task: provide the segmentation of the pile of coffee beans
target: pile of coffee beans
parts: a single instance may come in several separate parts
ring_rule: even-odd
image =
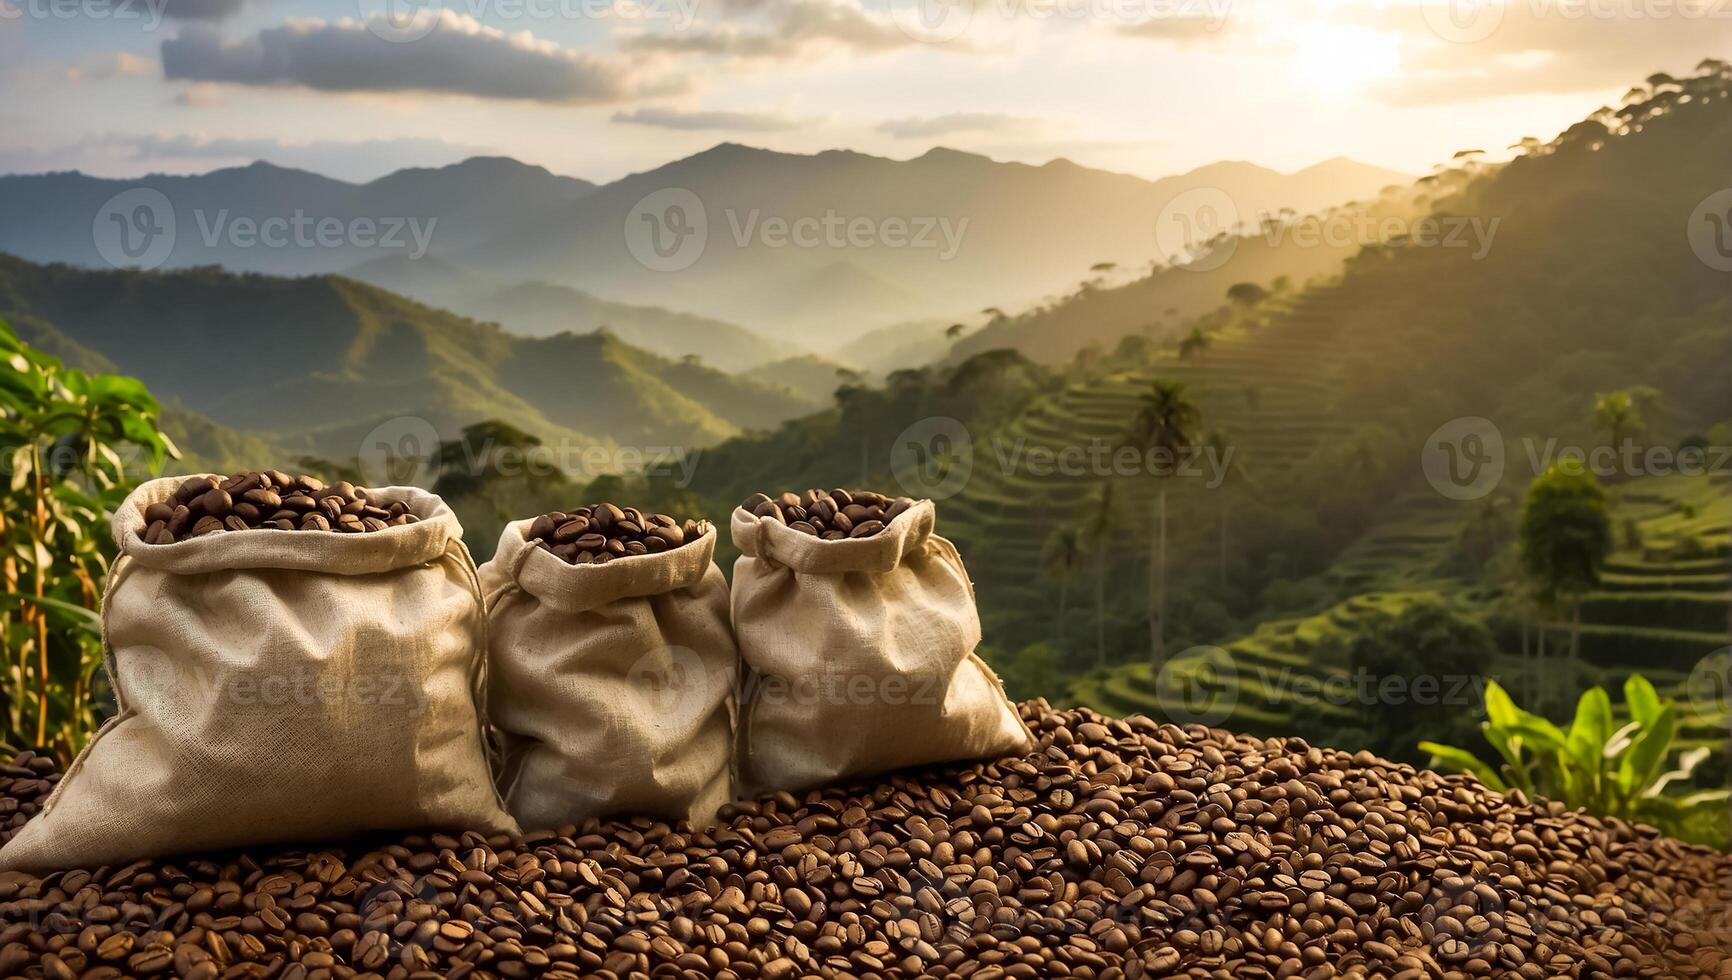
[[[638,509],[605,502],[565,512],[552,512],[535,518],[526,532],[527,539],[570,564],[600,564],[619,558],[665,552],[702,537],[709,532],[711,526],[707,521],[687,520],[683,523],[665,514],[645,514]]]
[[[147,525],[139,534],[149,544],[169,544],[213,533],[259,529],[333,531],[351,533],[374,532],[419,521],[401,501],[378,506],[369,501],[367,491],[342,481],[329,485],[314,477],[271,470],[239,473],[221,480],[206,476],[191,477],[179,486],[169,501],[150,504],[145,511]]]
[[[1521,977],[1724,977],[1732,968],[1727,856],[1657,836],[1652,830],[1491,791],[1477,781],[1286,740],[1050,709],[1037,701],[1021,706],[1038,742],[1027,757],[914,771],[794,796],[784,793],[723,810],[721,827],[702,832],[645,818],[589,823],[510,838],[463,834],[412,836],[344,850],[273,849],[47,874],[0,873],[0,976],[50,977],[551,978],[1025,977]],[[20,756],[0,781],[4,801],[25,813],[47,789],[40,761]]]
[[[916,501],[907,497],[892,498],[872,491],[839,489],[831,490],[808,489],[801,493],[785,492],[774,498],[760,492],[747,497],[741,506],[756,517],[767,517],[798,531],[828,540],[869,537],[879,533],[895,518],[915,505]]]

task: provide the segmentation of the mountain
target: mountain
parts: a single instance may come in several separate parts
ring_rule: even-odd
[[[768,428],[816,406],[786,389],[759,385],[704,365],[662,358],[605,333],[522,337],[342,277],[324,276],[289,279],[202,269],[163,273],[91,271],[0,256],[0,318],[51,326],[57,334],[145,381],[158,395],[229,428],[290,448],[339,460],[355,458],[365,434],[385,420],[425,418],[444,438],[477,421],[500,420],[545,440],[574,471],[607,469],[614,450],[703,446],[743,431]],[[584,451],[605,450],[599,464]]]
[[[1153,232],[1165,204],[1189,192],[1253,225],[1263,212],[1324,208],[1410,178],[1349,161],[1331,160],[1287,176],[1249,163],[1228,162],[1153,181],[1057,161],[1034,167],[941,148],[900,161],[845,150],[799,155],[726,144],[600,187],[505,158],[476,158],[442,168],[401,170],[362,185],[262,163],[198,175],[109,180],[73,173],[0,177],[0,250],[42,263],[177,268],[206,265],[285,276],[345,272],[431,304],[496,319],[472,298],[533,283],[580,291],[577,331],[605,311],[623,337],[635,316],[660,324],[635,338],[671,357],[694,353],[712,363],[741,363],[661,316],[594,307],[603,302],[686,313],[764,334],[804,350],[831,350],[874,328],[920,318],[953,322],[989,303],[1016,309],[1069,290],[1100,261],[1138,268],[1172,249]],[[562,296],[550,307],[522,296],[508,298],[523,324],[500,320],[513,329],[536,333],[563,322]],[[655,253],[678,242],[686,248],[670,262]],[[464,303],[452,301],[457,282],[466,283]],[[796,353],[782,349],[751,363]]]
[[[1428,216],[1442,227],[1473,218],[1495,231],[1488,241],[1395,236],[1347,256],[1337,271],[1170,325],[1207,341],[1186,349],[1124,338],[1052,367],[997,346],[909,372],[772,432],[728,440],[707,451],[690,491],[718,514],[753,490],[859,485],[937,498],[939,530],[964,554],[983,620],[984,653],[1015,691],[1073,698],[1117,713],[1177,711],[1152,647],[1153,554],[1166,553],[1165,663],[1208,654],[1206,710],[1219,707],[1235,728],[1367,748],[1377,721],[1415,706],[1404,700],[1346,695],[1359,669],[1354,641],[1417,603],[1441,604],[1497,648],[1489,671],[1427,661],[1370,671],[1387,679],[1495,676],[1533,691],[1543,713],[1567,717],[1581,689],[1640,671],[1677,699],[1727,643],[1732,514],[1721,457],[1732,442],[1732,388],[1725,383],[1732,330],[1725,162],[1732,153],[1732,67],[1708,62],[1698,76],[1658,84],[1617,111],[1602,110],[1501,166],[1467,163],[1429,183]],[[1592,452],[1616,538],[1602,581],[1581,598],[1579,630],[1568,607],[1536,606],[1519,551],[1517,524],[1527,490],[1554,451]],[[1201,451],[1182,455],[1175,473],[1128,435],[1160,384],[1175,384],[1198,412],[1191,433]],[[1594,409],[1602,393],[1648,388],[1655,394],[1617,454]],[[1048,313],[1052,330],[1085,329],[1104,303],[1093,291],[1057,302]],[[1725,745],[1725,719],[1703,715],[1679,726],[1689,745]],[[1156,549],[1157,503],[1169,530]],[[1342,698],[1316,695],[1341,684]]]
[[[528,336],[547,336],[563,332],[585,333],[604,328],[631,345],[668,358],[695,356],[705,363],[727,371],[742,371],[788,355],[789,344],[771,340],[728,322],[655,307],[612,302],[574,288],[533,281],[499,287],[451,261],[431,256],[416,260],[395,256],[369,261],[346,272],[348,276],[478,320],[496,322],[510,332]]]
[[[233,270],[295,275],[338,271],[384,254],[419,256],[467,248],[495,239],[535,216],[569,205],[595,189],[587,182],[503,158],[476,158],[441,168],[402,170],[361,185],[261,162],[194,176],[151,175],[122,181],[71,173],[0,177],[0,251],[39,261],[105,268],[132,264],[118,236],[126,233],[131,244],[144,245],[146,228],[172,230],[172,250],[161,256],[146,252],[166,268],[215,264]],[[162,198],[140,198],[139,188],[159,192]],[[274,220],[282,224],[268,230],[263,223]]]
[[[616,182],[460,258],[496,276],[528,276],[628,299],[699,311],[796,340],[819,336],[844,341],[873,328],[919,316],[954,317],[990,302],[1022,305],[1074,284],[1097,262],[1143,265],[1161,252],[1152,230],[1164,204],[1189,191],[1226,201],[1248,223],[1264,213],[1336,202],[1329,195],[1366,196],[1407,176],[1336,161],[1290,176],[1245,163],[1219,164],[1156,181],[1086,168],[1064,160],[1034,167],[941,148],[905,161],[840,150],[802,156],[724,143],[707,151]],[[653,247],[669,248],[688,242],[670,262],[656,257]]]
[[[818,404],[828,403],[851,369],[836,361],[819,355],[808,354],[769,363],[743,373],[742,377],[767,386],[787,388],[797,393],[803,398]]]

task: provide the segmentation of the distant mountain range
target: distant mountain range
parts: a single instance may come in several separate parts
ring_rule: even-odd
[[[520,337],[349,279],[327,275],[286,279],[202,269],[169,272],[91,271],[62,265],[44,266],[0,255],[0,318],[12,322],[26,341],[53,352],[91,357],[146,382],[157,396],[183,410],[175,436],[209,429],[206,419],[244,437],[204,431],[201,444],[213,456],[254,436],[276,446],[340,461],[356,458],[365,435],[385,420],[423,418],[445,439],[478,420],[499,420],[557,445],[578,471],[618,469],[617,461],[585,459],[583,451],[703,446],[744,431],[765,429],[817,407],[817,400],[797,394],[788,386],[753,381],[699,363],[660,357],[606,333]]]
[[[1286,175],[1248,163],[1226,161],[1154,182],[1059,161],[1033,167],[940,148],[902,162],[843,150],[801,156],[726,144],[602,187],[507,159],[481,157],[443,168],[402,170],[362,185],[262,163],[194,176],[110,180],[74,173],[0,177],[0,250],[29,259],[101,268],[134,264],[146,242],[162,241],[148,261],[168,269],[204,265],[281,275],[345,274],[535,335],[606,327],[664,356],[695,354],[733,370],[811,351],[829,353],[873,329],[910,321],[960,318],[988,304],[1014,308],[1075,286],[1097,262],[1139,267],[1161,255],[1154,227],[1164,205],[1188,191],[1231,202],[1230,211],[1248,224],[1286,207],[1302,213],[1371,196],[1409,176],[1339,158]],[[141,188],[162,197],[115,197]],[[135,248],[116,251],[117,235]]]

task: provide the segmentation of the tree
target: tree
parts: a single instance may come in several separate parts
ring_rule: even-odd
[[[1249,282],[1239,282],[1231,285],[1226,292],[1227,298],[1234,303],[1244,306],[1254,306],[1266,299],[1269,294],[1265,288],[1255,283]]]
[[[1183,384],[1155,380],[1141,398],[1138,410],[1131,423],[1129,437],[1133,444],[1156,456],[1158,465],[1149,468],[1158,481],[1150,550],[1150,580],[1149,615],[1151,627],[1151,665],[1157,672],[1165,661],[1167,517],[1167,478],[1172,475],[1180,453],[1194,444],[1193,432],[1200,420],[1200,410],[1187,398]]]
[[[1609,444],[1614,451],[1621,449],[1625,437],[1639,434],[1646,426],[1644,410],[1650,407],[1657,398],[1657,392],[1649,386],[1638,385],[1630,388],[1597,394],[1591,411],[1590,422],[1595,428],[1608,434]]]
[[[1458,744],[1476,735],[1473,713],[1479,706],[1477,697],[1467,701],[1464,697],[1490,669],[1498,649],[1487,627],[1437,598],[1423,598],[1394,613],[1380,611],[1370,615],[1346,643],[1345,657],[1356,683],[1371,684],[1370,691],[1380,691],[1387,678],[1404,679],[1407,689],[1371,699],[1362,715],[1370,740],[1366,747],[1381,756],[1422,765],[1427,757],[1415,747],[1421,737]],[[1421,677],[1436,682],[1431,691],[1417,683]]]
[[[527,453],[543,444],[539,438],[502,421],[490,420],[466,426],[458,439],[441,442],[434,460],[437,475],[432,492],[448,499],[484,495],[498,482],[513,475],[509,470],[523,471]],[[517,463],[507,462],[516,457]]]
[[[1095,620],[1096,660],[1097,666],[1105,666],[1104,628],[1106,616],[1105,605],[1105,589],[1107,562],[1118,514],[1115,484],[1109,479],[1100,483],[1087,508],[1081,531],[1081,541],[1095,563],[1095,593],[1096,615]]]
[[[1181,340],[1178,350],[1179,358],[1187,359],[1207,349],[1212,342],[1212,338],[1199,327],[1195,327]]]
[[[1075,576],[1080,570],[1085,554],[1081,532],[1075,526],[1066,524],[1053,528],[1043,545],[1042,558],[1044,572],[1059,584],[1058,627],[1057,644],[1063,649],[1065,642],[1069,591]]]
[[[24,345],[4,322],[0,324],[0,448],[8,464],[8,478],[0,487],[0,636],[5,639],[6,679],[0,690],[8,742],[50,750],[66,765],[98,726],[96,687],[103,654],[97,605],[115,547],[108,535],[109,517],[134,485],[133,468],[141,449],[146,469],[156,469],[179,450],[156,428],[160,406],[138,379],[66,369],[57,359]]]
[[[1595,476],[1572,457],[1553,464],[1529,486],[1523,505],[1518,535],[1522,564],[1542,607],[1554,613],[1567,607],[1572,623],[1570,653],[1572,667],[1579,654],[1580,597],[1599,583],[1601,568],[1612,544],[1612,528],[1604,492]]]

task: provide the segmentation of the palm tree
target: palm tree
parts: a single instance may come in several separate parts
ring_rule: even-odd
[[[1631,388],[1598,394],[1591,410],[1590,421],[1595,428],[1608,433],[1611,448],[1615,451],[1619,450],[1626,435],[1633,435],[1642,431],[1646,425],[1643,412],[1658,395],[1651,387],[1638,385]]]
[[[1132,421],[1129,434],[1132,444],[1175,462],[1182,451],[1193,444],[1193,431],[1200,420],[1200,410],[1186,397],[1183,384],[1156,380],[1141,398],[1139,409]],[[1162,474],[1157,466],[1150,469],[1158,479],[1157,500],[1150,552],[1150,609],[1152,666],[1157,672],[1165,662],[1166,575],[1167,532],[1166,477],[1172,475],[1170,470]]]
[[[1104,666],[1106,661],[1104,638],[1106,562],[1110,548],[1113,529],[1118,517],[1115,484],[1109,479],[1101,482],[1087,509],[1081,531],[1083,545],[1092,556],[1095,564],[1096,644],[1096,666]]]
[[[1227,578],[1229,543],[1229,524],[1231,508],[1231,497],[1224,484],[1215,488],[1220,494],[1218,553],[1219,562],[1218,579],[1219,587],[1224,596],[1227,586]],[[1227,473],[1236,475],[1249,481],[1250,477],[1242,461],[1237,459],[1230,437],[1223,430],[1212,430],[1206,440],[1206,445],[1215,460],[1223,461],[1227,468]]]
[[[1059,598],[1057,643],[1060,649],[1064,649],[1070,586],[1075,576],[1080,571],[1085,552],[1081,531],[1073,525],[1066,524],[1054,528],[1044,543],[1042,553],[1043,568],[1047,575],[1058,582],[1060,590]]]

